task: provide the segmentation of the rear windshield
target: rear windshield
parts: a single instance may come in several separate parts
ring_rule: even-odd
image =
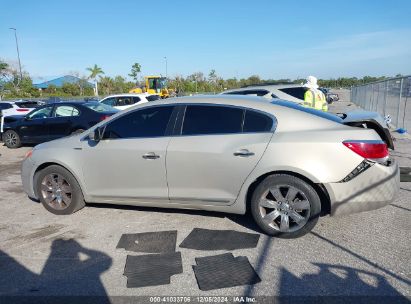
[[[303,100],[304,100],[304,95],[307,89],[303,87],[289,87],[291,88],[286,88],[278,89],[281,91],[298,99]]]
[[[304,107],[296,103],[291,102],[287,101],[278,100],[276,101],[272,101],[271,103],[273,104],[282,106],[302,111],[319,117],[339,123],[343,123],[343,122],[342,118],[338,117],[337,115],[325,112],[311,108]]]
[[[97,112],[118,112],[119,110],[105,104],[96,102],[87,102],[82,104],[84,105],[84,106]]]

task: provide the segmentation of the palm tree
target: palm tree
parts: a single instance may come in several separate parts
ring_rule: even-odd
[[[86,69],[86,70],[90,72],[90,74],[89,79],[93,79],[95,82],[95,95],[98,96],[98,87],[97,76],[101,75],[99,74],[104,74],[104,71],[99,67],[98,67],[96,63],[93,67],[90,67]]]

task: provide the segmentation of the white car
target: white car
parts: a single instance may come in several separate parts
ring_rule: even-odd
[[[302,104],[304,100],[304,96],[306,89],[302,85],[296,84],[281,84],[279,85],[262,85],[248,86],[241,88],[228,90],[221,93],[221,94],[234,95],[239,95],[256,96],[263,97],[268,99],[277,98],[290,101],[297,103]]]
[[[39,106],[39,103],[35,101],[28,101],[21,100],[17,101],[0,101],[0,133],[4,132],[3,131],[4,117],[20,115],[25,115],[29,113],[37,107]]]
[[[141,93],[143,94],[125,94],[111,95],[106,97],[99,101],[102,103],[108,105],[117,109],[122,110],[126,109],[134,105],[138,104],[142,104],[159,99],[160,99],[160,95],[152,95],[145,93]]]

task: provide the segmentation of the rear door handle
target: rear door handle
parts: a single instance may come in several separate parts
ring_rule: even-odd
[[[145,154],[142,157],[145,159],[157,159],[161,157],[153,152],[150,152]]]
[[[255,153],[248,151],[250,150],[245,149],[241,149],[239,150],[235,152],[234,151],[234,156],[238,156],[243,157],[253,156],[254,154]]]

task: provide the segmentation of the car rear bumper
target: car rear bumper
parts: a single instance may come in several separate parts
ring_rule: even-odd
[[[396,162],[393,159],[389,165],[375,164],[351,180],[347,182],[329,183],[324,185],[328,192],[331,202],[331,215],[342,215],[372,210],[380,208],[385,206],[392,202],[398,194],[400,185],[399,170]]]

